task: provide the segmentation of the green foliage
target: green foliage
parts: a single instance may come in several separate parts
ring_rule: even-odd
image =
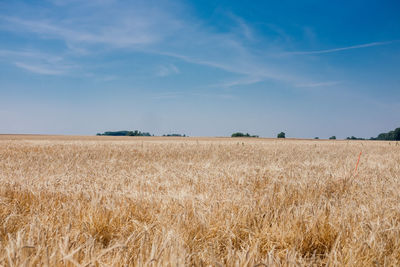
[[[277,136],[277,138],[285,138],[285,133],[284,132],[280,132]]]
[[[346,140],[365,140],[365,138],[358,138],[354,136],[350,136],[352,137],[347,137]]]
[[[167,137],[186,137],[186,135],[185,134],[181,135],[183,134],[178,134],[175,133],[171,134],[165,134],[162,136]]]
[[[384,133],[379,134],[377,137],[372,137],[368,140],[381,140],[396,141],[400,141],[400,128],[396,128],[395,130]],[[345,138],[348,140],[367,140],[363,138],[358,138],[354,136],[353,136]]]
[[[336,140],[336,136],[332,136],[328,139],[332,140]]]
[[[400,128],[396,128],[396,129],[387,133],[382,133],[380,134],[375,138],[372,140],[395,140],[400,141]]]
[[[251,135],[248,133],[245,134],[240,132],[235,132],[237,133],[234,133],[230,136],[233,137],[252,137],[256,138],[260,136],[256,135]]]
[[[98,133],[95,135],[100,136],[151,136],[150,133],[146,132],[142,132],[137,130],[133,131],[108,131],[103,133],[103,134]]]
[[[319,139],[319,137],[315,137],[314,139]]]

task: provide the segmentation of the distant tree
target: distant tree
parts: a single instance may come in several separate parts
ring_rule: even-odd
[[[400,128],[396,128],[396,129],[387,133],[382,133],[377,136],[376,140],[395,140],[399,141],[400,139]]]
[[[248,133],[245,134],[240,132],[235,132],[237,133],[234,133],[230,136],[233,137],[254,137],[256,138],[260,136],[256,135],[251,135]]]
[[[112,136],[126,136],[128,133],[128,131],[114,131],[116,132],[110,131],[106,131],[108,132],[105,132],[101,135]]]
[[[186,137],[186,135],[185,134],[181,135],[183,134],[172,133],[174,134],[165,134],[162,136],[167,137]]]
[[[328,139],[332,140],[336,140],[336,136],[332,136]]]
[[[350,136],[352,137],[347,137],[346,140],[365,140],[365,138],[358,138],[354,136]]]
[[[394,140],[400,141],[400,128],[396,128],[394,131]]]
[[[280,132],[277,136],[277,138],[285,138],[285,133],[284,132]]]
[[[319,139],[319,137],[315,137],[314,139]]]
[[[133,131],[113,131],[115,132],[109,131],[105,132],[102,134],[98,133],[97,135],[108,136],[151,136],[150,133],[146,132],[141,132],[137,130]]]
[[[230,136],[233,137],[244,137],[244,134],[240,132],[235,132],[237,133],[234,133]]]
[[[376,137],[372,137],[368,139],[370,140],[379,140],[396,141],[400,141],[400,127],[386,133],[381,133]],[[358,138],[354,136],[353,136],[345,138],[348,140],[367,140],[363,138]]]

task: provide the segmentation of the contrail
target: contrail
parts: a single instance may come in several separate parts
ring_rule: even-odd
[[[392,40],[394,41],[379,42],[375,42],[364,44],[351,46],[338,48],[323,50],[309,51],[305,51],[289,52],[285,54],[296,55],[300,55],[317,54],[321,54],[330,53],[347,50],[363,48],[370,47],[386,45],[399,42],[400,40]]]

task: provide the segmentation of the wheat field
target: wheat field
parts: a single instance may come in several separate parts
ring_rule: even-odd
[[[5,266],[305,266],[313,265],[350,266],[400,265],[400,145],[396,142],[257,139],[209,138],[167,138],[36,136],[2,135],[0,141],[0,265]],[[356,173],[355,166],[360,152],[362,153]]]

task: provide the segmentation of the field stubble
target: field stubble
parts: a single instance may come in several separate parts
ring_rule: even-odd
[[[162,138],[136,138],[20,136],[0,136],[0,265],[11,266],[32,265],[55,266],[144,265],[157,266],[210,265],[247,266],[259,264],[288,266],[303,265],[338,265],[359,266],[400,264],[400,145],[393,142],[355,141],[321,141],[260,139]],[[362,155],[356,176],[352,175],[360,150]]]

